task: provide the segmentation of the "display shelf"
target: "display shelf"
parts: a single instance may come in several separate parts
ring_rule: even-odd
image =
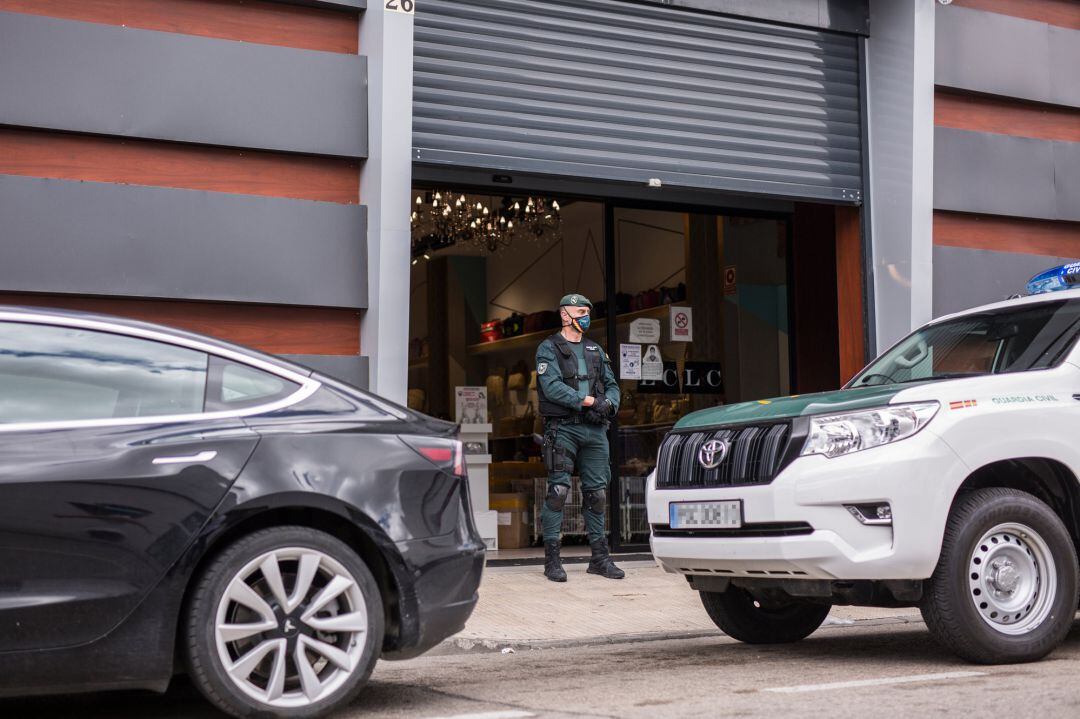
[[[532,439],[535,435],[541,433],[529,433],[525,434],[502,436],[493,436],[489,438],[489,441],[509,440],[513,440]]]
[[[654,423],[646,423],[634,425],[628,424],[618,424],[618,430],[634,430],[641,431],[659,429],[666,427],[673,427],[677,422],[677,420],[672,420]]]
[[[544,338],[554,333],[557,329],[552,328],[534,332],[528,333],[504,339],[470,345],[467,350],[470,355],[482,355],[513,351],[528,348],[535,348]],[[659,306],[617,315],[616,320],[619,324],[641,318],[662,319],[668,315],[671,304],[664,304]],[[591,325],[591,330],[600,330],[606,328],[606,318],[597,318]]]

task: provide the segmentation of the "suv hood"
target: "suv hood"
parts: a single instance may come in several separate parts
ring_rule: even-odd
[[[803,395],[799,395],[720,406],[697,411],[687,415],[678,421],[674,428],[678,430],[751,423],[820,414],[831,414],[887,405],[894,396],[903,390],[908,389],[923,383],[905,383],[854,388]]]

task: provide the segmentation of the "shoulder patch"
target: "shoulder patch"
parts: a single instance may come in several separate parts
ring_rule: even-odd
[[[539,362],[537,365],[537,372],[539,375],[543,375],[548,367],[548,362]]]

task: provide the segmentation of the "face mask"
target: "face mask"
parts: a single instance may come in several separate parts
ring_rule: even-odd
[[[571,317],[564,309],[564,313],[569,321],[568,325],[562,325],[565,326],[572,326],[577,331],[583,334],[587,331],[591,323],[591,316],[587,315],[577,318]]]

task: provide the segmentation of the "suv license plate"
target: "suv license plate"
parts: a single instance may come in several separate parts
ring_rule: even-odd
[[[727,500],[725,501],[697,502],[674,502],[669,504],[670,527],[674,529],[697,528],[713,528],[717,529],[740,528],[742,524],[742,500]]]

